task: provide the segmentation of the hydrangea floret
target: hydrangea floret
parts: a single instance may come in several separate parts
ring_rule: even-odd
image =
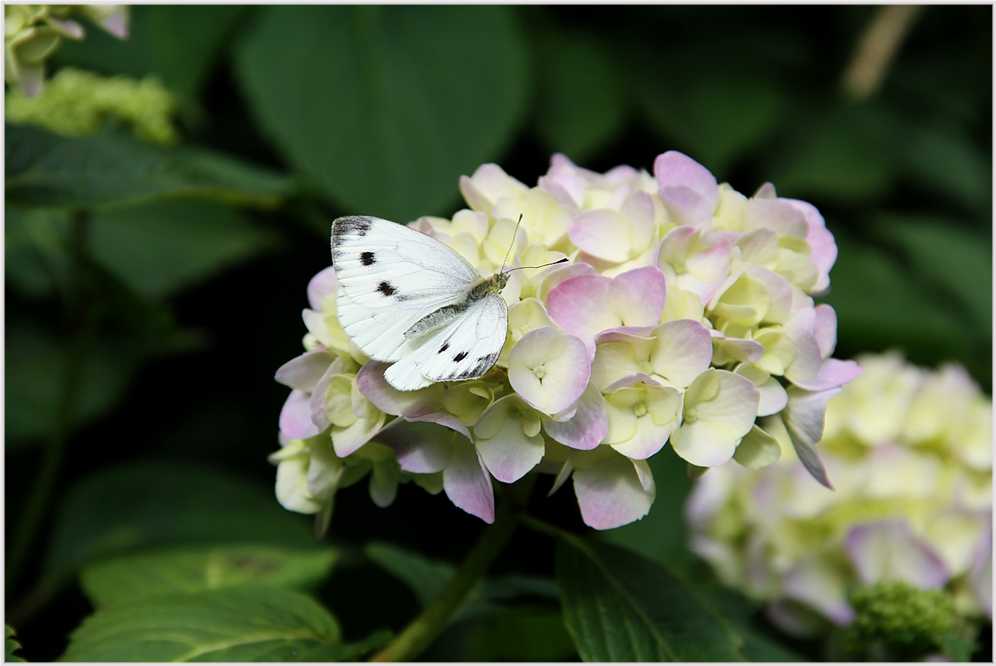
[[[46,60],[58,49],[63,39],[82,40],[85,36],[85,28],[73,18],[80,16],[85,17],[105,31],[121,40],[128,36],[129,8],[123,5],[41,5],[37,4],[9,5],[4,6],[5,52],[5,83],[18,87],[24,95],[31,96],[38,94],[43,88]]]
[[[860,358],[863,374],[829,401],[824,437],[820,447],[823,463],[834,480],[836,493],[815,484],[794,452],[784,429],[768,429],[782,453],[778,463],[756,470],[733,464],[711,469],[698,480],[686,508],[692,531],[692,549],[711,564],[722,581],[767,604],[769,615],[784,631],[809,636],[852,625],[858,615],[855,598],[871,603],[880,597],[865,590],[893,584],[944,593],[962,618],[991,617],[992,535],[992,404],[960,366],[946,365],[935,372],[909,365],[896,353]]]
[[[367,359],[345,333],[336,316],[335,268],[324,269],[309,283],[303,354],[280,367],[275,378],[291,390],[280,416],[278,498],[289,510],[326,515],[336,489],[369,469],[374,502],[388,504],[399,483],[413,482],[432,492],[442,491],[457,506],[489,523],[495,516],[494,481],[511,485],[532,472],[551,475],[551,493],[570,481],[585,524],[602,530],[641,519],[653,503],[656,488],[648,459],[672,451],[696,470],[735,461],[752,468],[774,463],[782,454],[776,438],[785,433],[813,475],[825,484],[831,483],[816,451],[828,398],[860,373],[856,363],[833,359],[837,321],[832,308],[814,301],[827,287],[837,248],[819,213],[808,203],[778,197],[768,184],[751,197],[741,195],[686,155],[671,151],[657,157],[652,174],[625,165],[597,174],[557,154],[535,186],[527,186],[491,163],[458,181],[467,207],[449,219],[423,216],[410,224],[451,247],[487,276],[499,269],[510,248],[510,266],[533,266],[567,258],[566,264],[512,272],[502,295],[509,307],[506,342],[493,370],[466,382],[438,383],[413,392],[398,392],[384,380],[384,364]]]

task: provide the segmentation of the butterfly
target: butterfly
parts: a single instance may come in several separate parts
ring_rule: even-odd
[[[391,364],[383,373],[388,384],[401,391],[419,390],[436,382],[474,379],[487,373],[497,361],[507,335],[507,305],[501,294],[513,269],[501,269],[486,279],[458,253],[440,241],[407,226],[369,216],[348,216],[333,220],[331,235],[332,261],[337,280],[337,317],[348,337],[370,358]]]

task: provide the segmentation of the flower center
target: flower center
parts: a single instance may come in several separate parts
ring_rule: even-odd
[[[546,365],[542,363],[532,368],[531,367],[531,371],[536,378],[541,382],[544,378],[546,374],[545,366]]]
[[[642,417],[646,415],[648,411],[647,407],[645,402],[639,402],[634,405],[633,409],[633,413],[638,417]]]

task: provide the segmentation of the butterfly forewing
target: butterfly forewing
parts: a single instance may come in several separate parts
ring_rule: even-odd
[[[398,360],[414,348],[412,342],[404,337],[404,332],[422,317],[439,308],[462,301],[469,287],[480,278],[478,272],[458,254],[442,243],[424,234],[399,224],[372,217],[344,217],[333,222],[331,239],[333,263],[337,279],[337,316],[344,330],[359,348],[373,359],[388,362]]]

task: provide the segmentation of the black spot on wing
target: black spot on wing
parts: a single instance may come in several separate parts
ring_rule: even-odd
[[[385,281],[381,281],[376,289],[385,296],[392,296],[397,292],[396,288],[392,286],[389,282]]]
[[[361,253],[360,258],[362,265],[369,266],[375,263],[375,256],[373,252],[365,251]]]
[[[439,349],[437,353],[442,353],[446,351],[449,347],[448,343],[444,343]]]
[[[451,379],[457,380],[475,378],[483,375],[493,366],[499,354],[495,353],[478,357],[474,367],[464,372],[457,375],[453,375]]]
[[[336,219],[335,223],[338,236],[353,234],[360,236],[365,236],[370,228],[372,223],[369,219],[362,217],[345,217]]]
[[[469,354],[465,351],[462,351],[455,355],[453,359],[455,362],[459,362],[463,360]]]

